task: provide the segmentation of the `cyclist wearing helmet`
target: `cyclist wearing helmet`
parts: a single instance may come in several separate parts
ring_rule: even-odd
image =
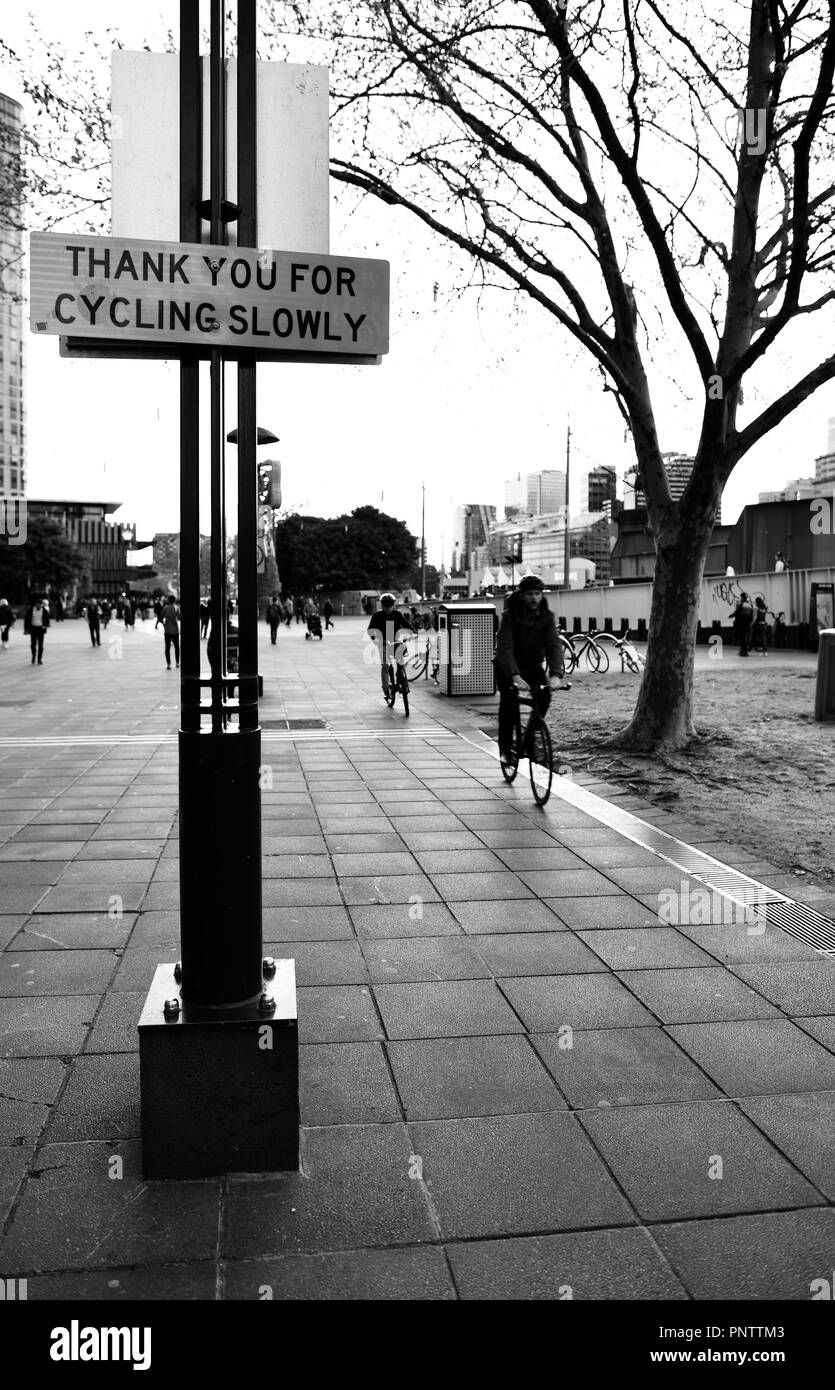
[[[516,592],[510,596],[501,619],[494,661],[500,694],[499,717],[499,748],[503,758],[511,741],[517,696],[520,688],[537,689],[546,682],[542,663],[547,663],[549,689],[543,690],[539,698],[539,712],[544,715],[550,705],[551,691],[564,676],[564,661],[553,614],[544,597],[542,580],[537,575],[527,575],[521,581]]]
[[[389,679],[388,667],[391,661],[396,659],[397,651],[396,634],[401,629],[413,630],[412,623],[408,615],[397,609],[395,596],[389,592],[381,595],[379,608],[370,619],[367,631],[375,642],[381,657],[381,681],[384,694],[388,695]]]

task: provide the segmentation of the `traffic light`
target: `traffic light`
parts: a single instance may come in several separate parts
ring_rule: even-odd
[[[268,460],[259,464],[259,504],[269,506],[275,509],[280,509],[282,497],[281,488],[281,465],[279,461]]]

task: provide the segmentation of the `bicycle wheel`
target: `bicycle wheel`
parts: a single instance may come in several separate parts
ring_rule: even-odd
[[[578,659],[576,651],[571,640],[563,634],[559,632],[558,636],[564,652],[564,662],[566,674],[572,673],[576,668]]]
[[[395,674],[392,664],[388,664],[388,674],[389,678],[387,687],[384,698],[388,707],[393,707],[395,702],[397,688]]]
[[[604,647],[600,646],[593,640],[589,640],[586,645],[585,650],[585,655],[587,666],[590,671],[605,673],[609,668],[609,657]]]
[[[542,717],[534,713],[529,722],[526,741],[529,761],[529,773],[532,792],[536,803],[544,806],[550,795],[553,777],[553,758],[551,738],[547,725]]]
[[[512,784],[516,777],[518,772],[522,739],[520,714],[517,707],[514,719],[510,745],[501,761],[501,769],[503,777],[508,784]]]
[[[403,666],[398,666],[397,677],[397,685],[403,700],[405,718],[409,716],[409,683]]]

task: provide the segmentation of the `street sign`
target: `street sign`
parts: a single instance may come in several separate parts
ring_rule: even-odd
[[[181,344],[193,347],[282,350],[305,354],[369,357],[388,352],[389,262],[309,253],[33,232],[30,243],[30,327],[34,333],[64,335],[77,339],[105,340],[110,344]]]

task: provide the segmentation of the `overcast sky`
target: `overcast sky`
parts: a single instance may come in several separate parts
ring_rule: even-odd
[[[368,204],[348,218],[340,193],[331,185],[331,252],[385,258],[391,262],[391,348],[380,367],[260,366],[258,419],[280,436],[285,505],[328,516],[370,502],[401,518],[419,535],[421,484],[425,482],[428,558],[433,563],[451,559],[451,510],[460,502],[503,503],[503,481],[517,472],[563,466],[569,407],[573,437],[572,496],[578,511],[586,505],[584,473],[598,463],[614,463],[621,475],[633,460],[612,396],[603,397],[597,373],[544,312],[497,291],[477,305],[474,291],[460,295],[461,273],[403,212]],[[178,528],[178,376],[174,364],[60,360],[57,339],[27,337],[28,491],[32,497],[87,497],[124,502],[120,518],[137,521],[140,535]],[[835,387],[829,385],[738,465],[723,498],[723,521],[731,521],[760,491],[780,487],[787,478],[814,473],[814,456],[826,450],[828,416],[835,416]],[[101,31],[113,21],[114,7],[101,0],[86,0],[80,8],[51,0],[3,7],[0,31],[11,46],[22,45],[31,11],[44,35],[81,48],[85,30]],[[178,5],[138,2],[118,11],[119,31],[129,47],[162,46],[161,35],[178,24]],[[694,451],[697,439],[679,431],[683,413],[673,391],[655,395],[662,450]],[[20,100],[17,80],[0,65],[0,90]]]

